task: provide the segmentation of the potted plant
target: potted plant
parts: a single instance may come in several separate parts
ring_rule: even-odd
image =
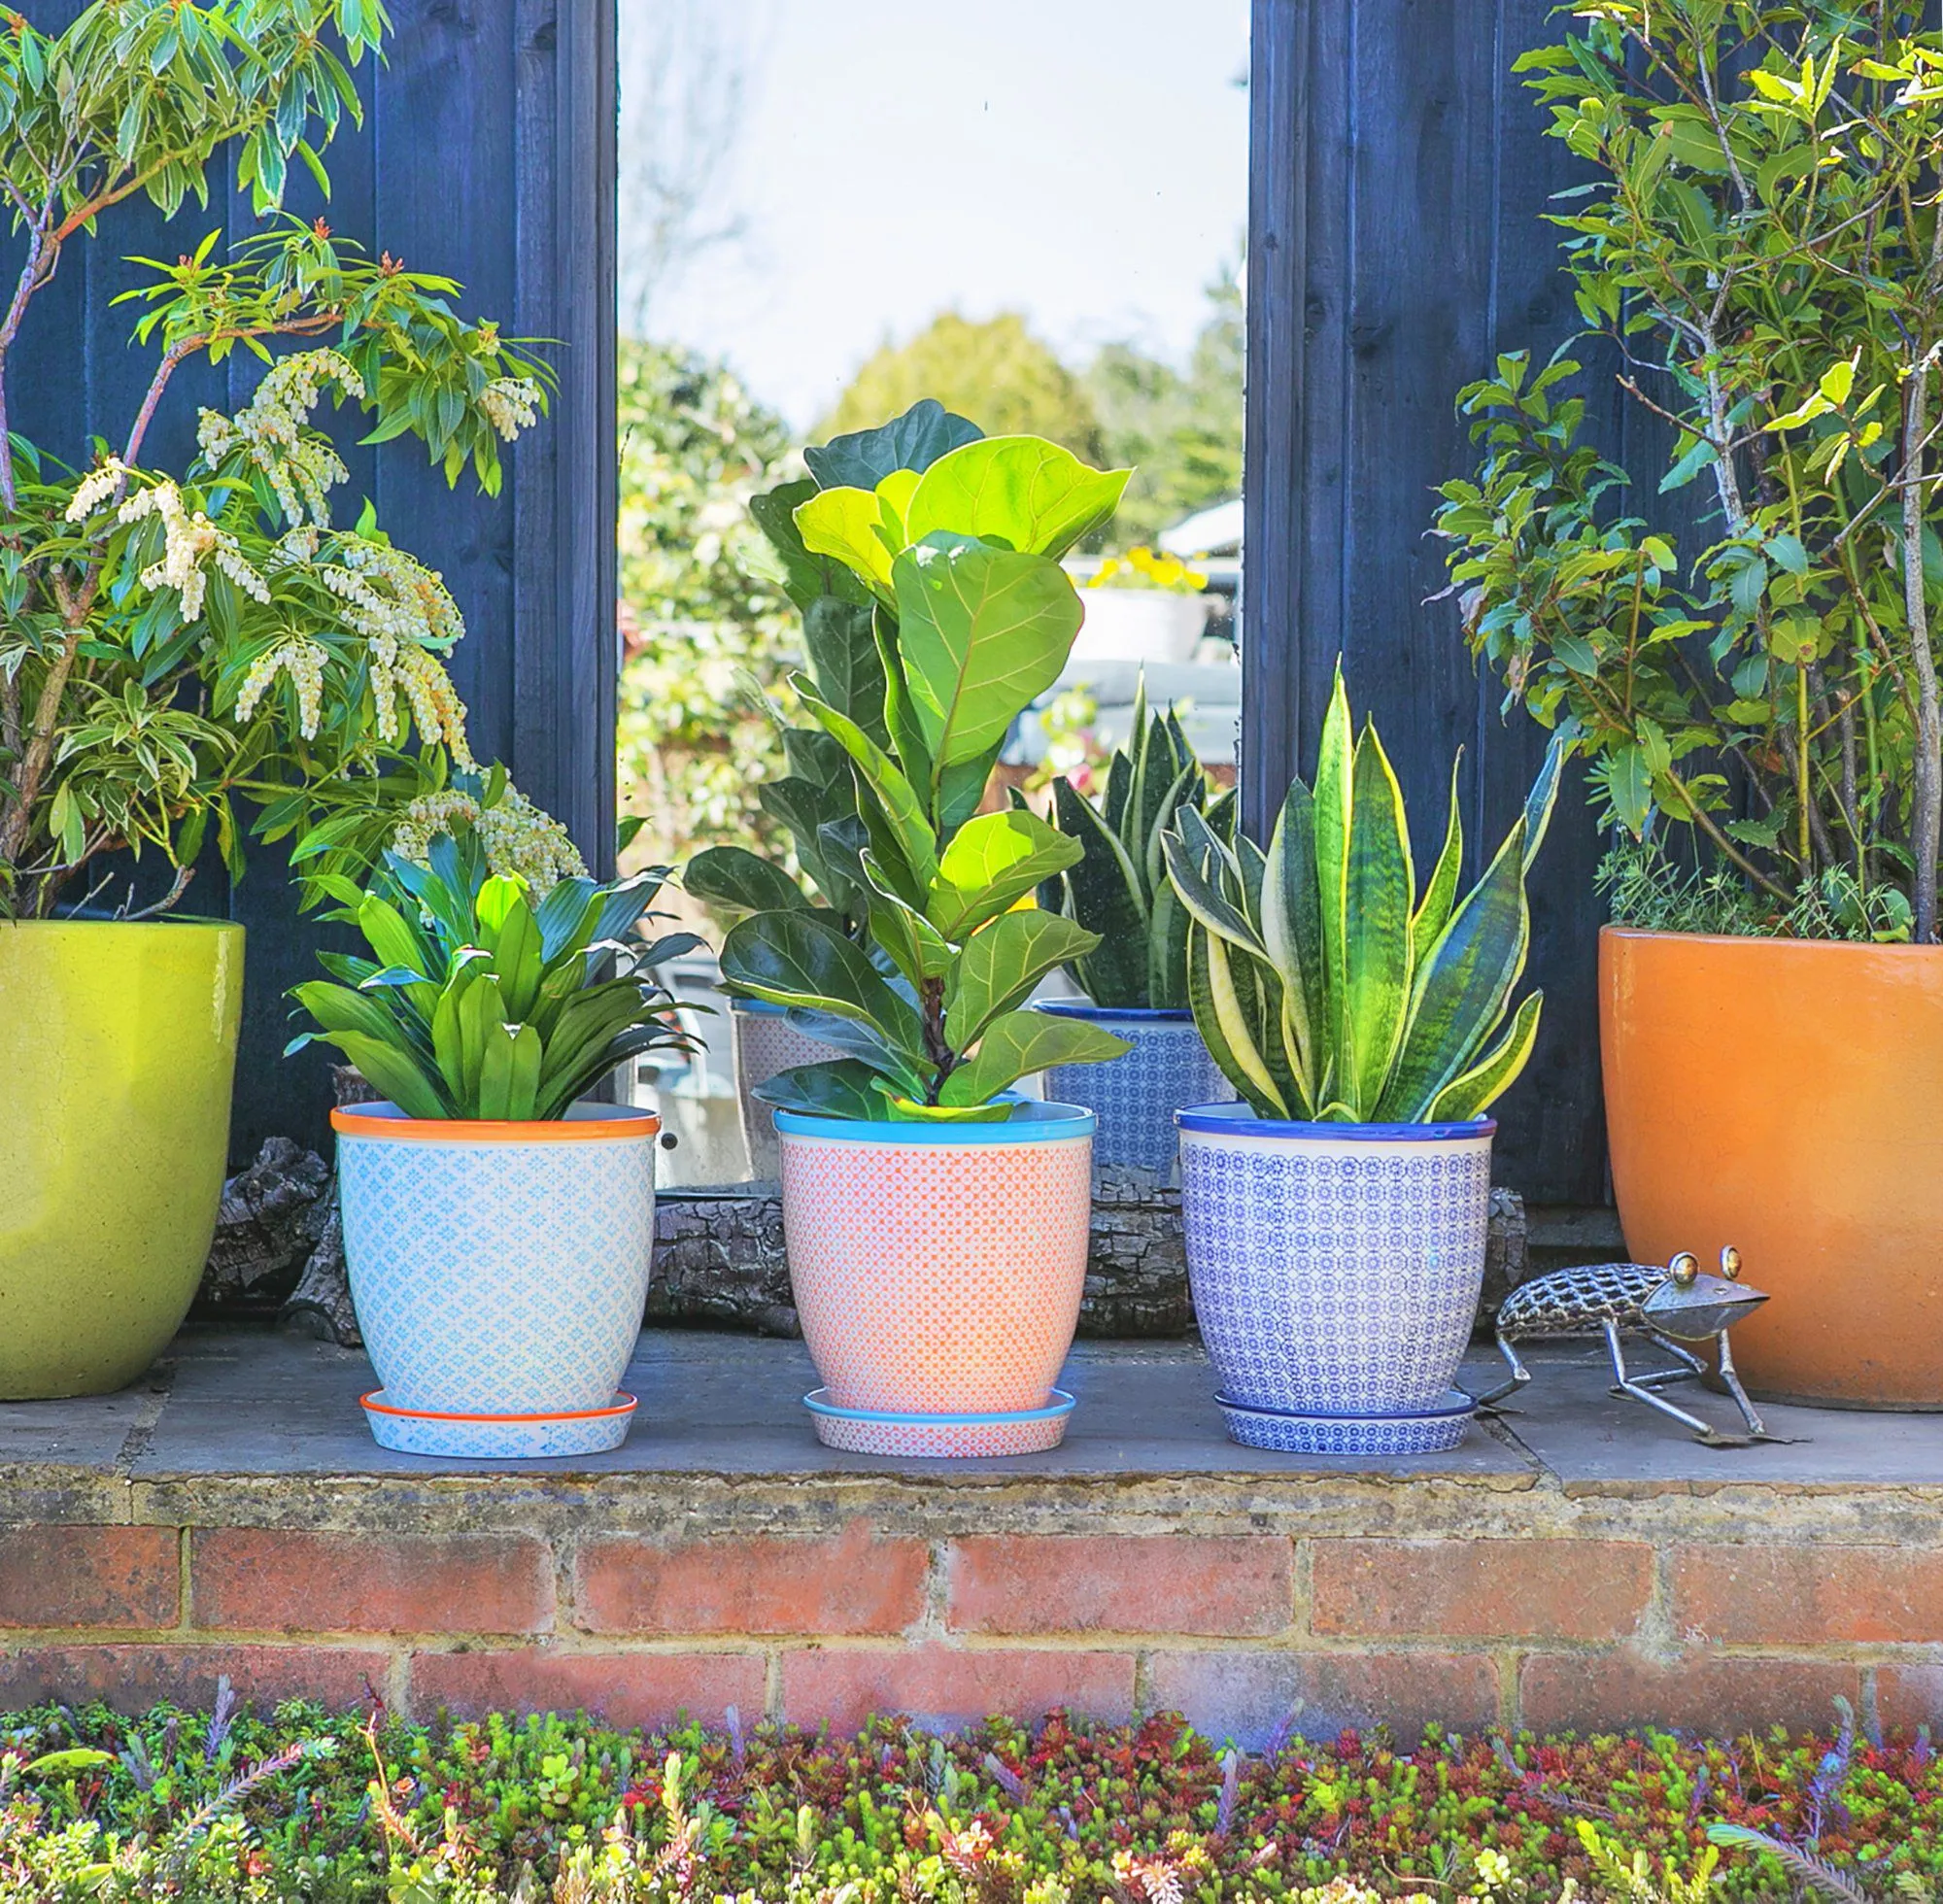
[[[1459,897],[1463,843],[1455,778],[1443,846],[1419,892],[1400,786],[1372,725],[1355,740],[1340,667],[1322,736],[1314,789],[1293,782],[1265,854],[1244,837],[1226,845],[1190,807],[1164,842],[1175,889],[1190,916],[1189,973],[1196,1019],[1210,1052],[1244,1102],[1180,1111],[1183,1223],[1191,1294],[1231,1437],[1246,1445],[1308,1452],[1405,1453],[1455,1446],[1475,1407],[1452,1383],[1474,1322],[1484,1264],[1493,1123],[1483,1112],[1518,1075],[1536,1040],[1542,994],[1512,1003],[1530,939],[1524,876],[1547,829],[1563,749],[1555,743],[1518,819],[1477,885]]]
[[[1232,828],[1233,795],[1225,795],[1209,807],[1207,779],[1176,717],[1148,709],[1143,675],[1136,694],[1129,740],[1108,761],[1103,803],[1096,807],[1062,774],[1052,781],[1052,814],[1058,829],[1080,846],[1080,856],[1053,884],[1059,909],[1095,935],[1098,944],[1070,968],[1084,999],[1039,1001],[1039,1009],[1099,1024],[1129,1042],[1128,1054],[1104,1065],[1057,1069],[1045,1078],[1049,1096],[1084,1105],[1099,1115],[1094,1161],[1099,1169],[1134,1170],[1165,1182],[1176,1162],[1176,1110],[1222,1097],[1225,1083],[1195,1026],[1188,997],[1188,916],[1171,887],[1162,842],[1183,806],[1202,811],[1224,836]]]
[[[1191,661],[1208,623],[1207,576],[1184,561],[1137,545],[1124,556],[1107,556],[1086,580],[1086,620],[1072,656],[1075,662],[1130,661],[1175,664]]]
[[[88,8],[53,36],[8,17],[0,167],[22,255],[0,338],[0,1064],[12,1112],[0,1132],[0,1399],[98,1392],[131,1381],[175,1334],[206,1263],[224,1168],[243,960],[243,929],[220,920],[170,919],[207,845],[239,877],[243,807],[268,837],[327,826],[370,830],[393,799],[435,786],[447,752],[465,762],[463,712],[441,663],[463,625],[439,578],[365,520],[340,527],[328,506],[345,465],[309,417],[324,396],[362,410],[374,437],[418,434],[454,482],[468,463],[488,491],[500,482],[499,448],[544,407],[546,375],[484,325],[456,318],[451,282],[370,260],[326,226],[275,216],[288,161],[322,145],[358,101],[332,45],[357,63],[381,31],[383,11],[339,0],[187,12],[163,0]],[[4,426],[11,345],[69,249],[137,192],[172,212],[232,150],[262,229],[218,257],[213,235],[173,264],[141,264],[135,337],[155,361],[122,437],[87,470],[71,469]],[[272,361],[251,399],[232,414],[202,411],[195,459],[174,474],[149,465],[144,451],[176,371],[198,355],[219,362],[240,348]],[[399,751],[416,726],[421,754]]]
[[[1074,863],[1081,848],[1029,811],[978,812],[993,762],[1014,718],[1058,676],[1081,619],[1080,601],[1053,555],[1112,512],[1124,476],[1103,476],[1038,439],[997,437],[943,456],[921,476],[893,471],[869,492],[845,484],[805,500],[795,516],[805,544],[855,565],[880,606],[885,692],[879,733],[829,704],[806,676],[794,682],[801,705],[847,756],[865,839],[849,850],[835,828],[823,835],[866,899],[873,957],[817,910],[793,905],[751,915],[729,932],[721,957],[727,989],[785,1007],[793,1024],[844,1055],[774,1077],[759,1093],[776,1111],[791,1277],[806,1342],[824,1386],[808,1399],[819,1436],[830,1445],[877,1453],[983,1454],[1043,1449],[1060,1440],[1073,1400],[1052,1387],[1076,1325],[1088,1248],[1093,1114],[1077,1105],[1017,1102],[1009,1087],[1045,1067],[1111,1058],[1127,1047],[1102,1029],[1022,1008],[1040,979],[1096,943],[1081,926],[1031,904],[1036,887]],[[933,527],[946,514],[978,533]]]
[[[353,1303],[381,1385],[362,1404],[379,1444],[412,1452],[492,1457],[577,1454],[614,1447],[625,1438],[636,1400],[617,1391],[641,1324],[653,1243],[656,1115],[643,1109],[579,1101],[619,1063],[686,1038],[665,1017],[674,1002],[645,973],[699,943],[692,933],[628,944],[666,875],[660,867],[604,887],[573,873],[540,885],[519,873],[492,873],[478,829],[462,818],[428,834],[426,865],[392,851],[367,891],[332,884],[373,956],[319,955],[333,977],[298,985],[291,994],[318,1027],[291,1041],[291,1052],[318,1037],[338,1047],[383,1099],[333,1110],[346,1259]]]
[[[1461,396],[1483,455],[1475,475],[1447,486],[1440,519],[1472,644],[1541,721],[1574,733],[1617,845],[1604,872],[1614,921],[1601,937],[1602,1048],[1613,1178],[1630,1252],[1649,1261],[1735,1243],[1773,1302],[1736,1337],[1736,1359],[1756,1393],[1878,1406],[1943,1407],[1943,1283],[1933,1266],[1943,1197],[1926,1106],[1943,1098],[1943,954],[1935,947],[1943,746],[1934,630],[1943,586],[1938,560],[1943,264],[1932,187],[1943,124],[1932,37],[1911,34],[1907,13],[1831,4],[1598,4],[1580,7],[1573,36],[1518,62],[1589,176],[1555,218],[1584,319],[1619,341],[1619,388],[1667,451],[1647,489],[1704,509],[1657,526],[1627,509],[1627,473],[1577,438],[1587,408],[1585,374],[1564,356],[1540,369],[1516,355]]]

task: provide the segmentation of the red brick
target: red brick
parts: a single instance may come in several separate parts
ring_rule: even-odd
[[[784,1653],[783,1695],[786,1717],[794,1723],[812,1725],[827,1721],[840,1730],[854,1729],[872,1714],[904,1714],[930,1724],[968,1724],[997,1714],[1028,1721],[1058,1706],[1100,1719],[1123,1721],[1132,1717],[1135,1661],[1130,1653],[1015,1649],[966,1650],[903,1647],[807,1649]]]
[[[764,1537],[706,1540],[668,1547],[620,1536],[584,1543],[577,1561],[576,1616],[580,1626],[598,1633],[868,1635],[899,1633],[917,1619],[923,1609],[930,1549],[921,1540],[876,1538],[868,1524],[857,1520],[836,1538]]]
[[[1149,1657],[1148,1703],[1157,1710],[1181,1712],[1200,1731],[1257,1750],[1282,1727],[1313,1741],[1331,1741],[1346,1728],[1367,1730],[1383,1723],[1401,1740],[1412,1742],[1429,1720],[1465,1728],[1493,1725],[1499,1717],[1498,1675],[1489,1656],[1427,1651],[1322,1652],[1253,1649],[1243,1651],[1168,1651]]]
[[[118,1525],[30,1525],[0,1531],[0,1627],[55,1627],[167,1628],[177,1624],[180,1608],[180,1536],[175,1528]]]
[[[486,1535],[418,1537],[243,1528],[197,1529],[191,1550],[191,1602],[194,1623],[207,1628],[292,1632],[382,1632],[528,1633],[544,1630],[551,1622],[554,1602],[552,1561],[546,1543],[531,1537]]]
[[[1312,1624],[1316,1634],[1364,1637],[1486,1640],[1504,1638],[1595,1640],[1623,1638],[1635,1630],[1653,1589],[1653,1554],[1646,1545],[1592,1540],[1436,1540],[1431,1543],[1328,1539],[1313,1547]]]
[[[207,1711],[216,1699],[220,1680],[226,1677],[237,1694],[265,1708],[291,1698],[314,1700],[333,1709],[354,1709],[365,1703],[369,1688],[382,1689],[388,1663],[385,1653],[369,1650],[289,1646],[181,1646],[142,1643],[30,1648],[0,1656],[0,1709],[14,1709],[55,1700],[74,1706],[98,1700],[124,1712],[141,1712],[162,1701]]]
[[[1266,1536],[1212,1538],[1181,1536],[971,1537],[954,1543],[948,1558],[948,1625],[967,1632],[1022,1635],[1073,1632],[1153,1633],[1249,1638],[1282,1632],[1293,1618],[1292,1549],[1286,1538]]]
[[[1880,1666],[1877,1671],[1877,1711],[1883,1727],[1912,1732],[1923,1724],[1935,1728],[1943,1721],[1943,1666]]]
[[[1673,1558],[1673,1615],[1677,1629],[1694,1640],[1719,1644],[1781,1646],[1943,1641],[1943,1553],[1883,1547],[1707,1545],[1678,1547]]]
[[[1798,1728],[1828,1726],[1836,1695],[1858,1701],[1859,1679],[1858,1668],[1843,1663],[1737,1656],[1693,1652],[1669,1662],[1645,1658],[1628,1650],[1587,1654],[1539,1654],[1524,1661],[1519,1687],[1520,1723],[1535,1730],[1611,1731],[1635,1726],[1661,1726],[1717,1734],[1763,1729],[1777,1722]]]
[[[542,1650],[494,1650],[414,1654],[410,1662],[409,1712],[423,1721],[443,1708],[459,1717],[494,1711],[589,1712],[621,1728],[661,1724],[683,1713],[718,1727],[732,1704],[753,1724],[765,1710],[767,1664],[761,1653],[564,1653]]]

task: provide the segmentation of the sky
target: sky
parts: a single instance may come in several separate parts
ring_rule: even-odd
[[[660,286],[650,306],[650,331],[729,359],[755,395],[805,429],[832,405],[860,364],[887,336],[902,342],[946,307],[975,319],[1017,309],[1072,362],[1106,342],[1124,340],[1179,362],[1206,315],[1204,286],[1238,254],[1246,212],[1246,0],[622,0],[623,278],[630,243],[629,156],[657,102],[626,77],[651,54],[661,72],[659,124],[679,123],[669,105],[688,67],[740,72],[742,87],[696,223],[704,230],[739,223],[738,237],[704,248]]]

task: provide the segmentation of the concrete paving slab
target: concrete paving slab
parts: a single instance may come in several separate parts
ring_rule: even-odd
[[[26,1469],[79,1471],[94,1475],[113,1474],[125,1450],[139,1445],[143,1430],[153,1421],[163,1403],[162,1386],[146,1381],[112,1396],[75,1400],[0,1403],[0,1475]]]
[[[801,1399],[817,1381],[801,1343],[676,1330],[645,1333],[624,1381],[642,1404],[627,1445],[609,1455],[506,1464],[392,1454],[371,1442],[357,1401],[375,1381],[363,1356],[319,1343],[273,1336],[227,1334],[187,1338],[178,1346],[172,1389],[154,1431],[130,1472],[134,1479],[274,1474],[313,1476],[491,1474],[922,1475],[926,1479],[1301,1474],[1431,1478],[1518,1485],[1534,1478],[1535,1466],[1520,1449],[1480,1427],[1451,1454],[1394,1461],[1294,1457],[1240,1447],[1226,1439],[1205,1355],[1193,1344],[1081,1343],[1061,1380],[1080,1401],[1062,1447],[1034,1457],[941,1463],[881,1459],[826,1448],[816,1441]],[[100,1404],[64,1404],[83,1412]]]

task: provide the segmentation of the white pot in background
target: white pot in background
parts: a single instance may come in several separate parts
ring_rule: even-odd
[[[1207,624],[1209,603],[1205,595],[1108,587],[1079,589],[1085,619],[1071,651],[1071,662],[1128,661],[1162,663],[1190,662]]]

